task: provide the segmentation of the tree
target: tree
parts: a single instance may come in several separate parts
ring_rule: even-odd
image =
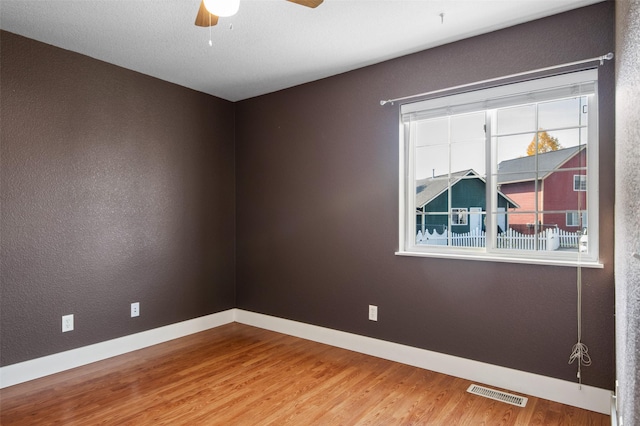
[[[536,135],[532,140],[528,146],[526,152],[529,157],[537,153],[545,153],[551,151],[556,151],[563,148],[559,143],[557,138],[549,135],[546,131],[542,131],[537,134],[538,140],[537,151],[536,148]]]

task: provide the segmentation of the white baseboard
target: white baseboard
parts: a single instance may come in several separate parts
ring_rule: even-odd
[[[612,391],[584,385],[581,388],[575,383],[453,356],[345,332],[237,309],[225,311],[186,321],[43,357],[0,368],[0,389],[140,349],[236,321],[240,323],[290,335],[406,364],[508,390],[610,415]]]
[[[225,311],[181,322],[134,334],[67,351],[62,352],[23,362],[6,366],[0,368],[0,389],[67,370],[112,357],[185,336],[229,323],[234,322],[236,308]]]
[[[611,411],[611,399],[613,391],[584,385],[580,387],[576,383],[499,366],[381,340],[359,335],[251,312],[238,309],[235,318],[237,322],[310,340],[437,372],[528,395],[609,415]]]

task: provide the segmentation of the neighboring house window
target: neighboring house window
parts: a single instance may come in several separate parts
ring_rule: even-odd
[[[401,106],[400,157],[400,254],[573,265],[578,261],[596,266],[598,261],[598,200],[597,69],[592,69],[425,100]],[[591,219],[587,249],[580,249],[580,238],[587,227],[587,214]]]
[[[573,177],[574,181],[573,188],[574,186],[574,191],[586,191],[587,189],[587,176],[585,175],[574,175]]]
[[[579,219],[579,213],[577,212],[567,212],[566,215],[566,225],[569,227],[576,227],[580,226]]]
[[[468,209],[466,208],[453,208],[452,211],[452,225],[467,225],[467,215]]]
[[[566,227],[575,227],[586,228],[588,227],[587,216],[586,210],[581,212],[576,211],[572,212],[566,212]]]

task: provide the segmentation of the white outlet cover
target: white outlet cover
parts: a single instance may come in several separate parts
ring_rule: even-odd
[[[140,314],[140,303],[138,302],[133,302],[135,303],[131,303],[131,317],[138,317]]]
[[[373,321],[377,321],[378,317],[378,307],[375,305],[369,305],[369,320]]]
[[[74,330],[74,315],[72,314],[68,314],[70,315],[66,315],[62,316],[62,332],[66,332]]]

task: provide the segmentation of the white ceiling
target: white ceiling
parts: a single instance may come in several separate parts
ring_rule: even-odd
[[[315,10],[282,0],[241,0],[239,13],[231,18],[222,18],[211,30],[195,26],[194,21],[201,0],[2,0],[0,7],[0,28],[222,98],[237,101],[315,80],[457,40],[602,1],[598,0],[326,0]],[[209,46],[210,34],[213,46]]]

